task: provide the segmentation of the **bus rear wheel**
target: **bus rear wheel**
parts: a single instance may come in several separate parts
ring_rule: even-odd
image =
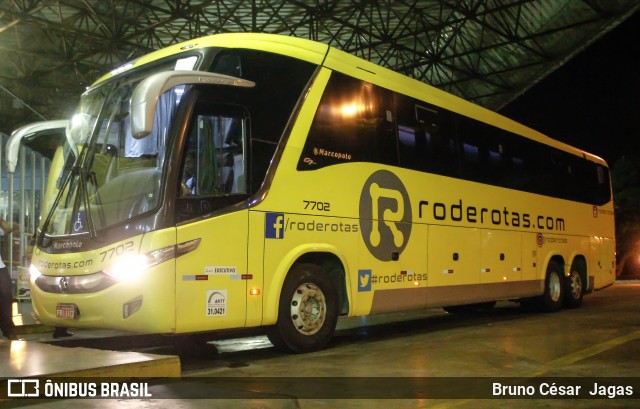
[[[564,290],[564,277],[561,266],[555,261],[551,260],[548,265],[546,273],[544,293],[536,299],[536,304],[539,310],[545,312],[554,312],[559,310],[563,306]]]
[[[581,275],[579,271],[572,266],[571,272],[565,283],[564,306],[568,308],[576,308],[580,306],[582,302],[583,298],[584,290],[584,283]]]
[[[319,266],[312,264],[300,264],[293,267],[285,280],[282,291],[279,304],[278,317],[276,324],[267,334],[271,342],[277,349],[297,353],[310,352],[324,348],[333,335],[337,321],[338,313],[337,291],[330,279]]]

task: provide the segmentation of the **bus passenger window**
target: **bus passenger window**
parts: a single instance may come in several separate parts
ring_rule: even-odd
[[[420,105],[415,105],[415,111],[416,119],[418,123],[433,129],[437,128],[438,124],[438,116],[436,111],[425,107]]]
[[[392,92],[379,86],[335,72],[331,77],[316,113],[298,164],[298,170],[313,170],[328,166],[351,162],[366,162],[397,166],[398,162],[397,141]]]
[[[400,166],[410,169],[445,175],[451,175],[455,173],[456,164],[455,157],[455,145],[454,136],[447,121],[450,116],[446,111],[421,101],[398,94],[395,95]]]

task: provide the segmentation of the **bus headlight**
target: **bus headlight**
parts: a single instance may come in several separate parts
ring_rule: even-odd
[[[31,264],[29,268],[30,275],[30,279],[33,281],[36,281],[37,279],[41,274],[41,273],[38,269],[34,264]]]
[[[135,254],[129,253],[118,257],[112,265],[104,270],[104,273],[119,281],[135,281],[149,268],[175,257],[175,246],[170,246],[144,254]]]
[[[144,273],[149,266],[147,255],[133,254],[126,254],[117,258],[111,266],[102,271],[118,281],[135,281]]]

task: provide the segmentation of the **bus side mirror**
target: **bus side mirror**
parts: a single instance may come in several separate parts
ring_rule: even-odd
[[[25,125],[13,131],[9,139],[6,144],[6,166],[9,173],[14,173],[17,165],[20,145],[28,142],[32,142],[38,145],[35,140],[39,138],[43,138],[40,143],[41,149],[37,146],[32,146],[32,149],[44,156],[49,156],[45,153],[51,145],[62,144],[64,134],[69,122],[68,120],[52,120],[50,121],[41,121]],[[44,139],[55,139],[53,144]]]
[[[183,85],[194,85],[198,84],[207,85],[229,86],[249,88],[256,86],[254,82],[238,78],[220,74],[197,71],[167,71],[152,75],[140,82],[133,91],[130,109],[131,133],[134,138],[141,139],[149,135],[152,130],[157,101],[162,94],[167,91],[176,86]]]

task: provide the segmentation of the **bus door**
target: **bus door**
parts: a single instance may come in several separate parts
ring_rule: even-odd
[[[176,201],[177,241],[179,254],[182,245],[188,250],[176,258],[176,329],[177,333],[243,327],[246,323],[248,285],[247,258],[249,213],[247,209],[237,209],[233,206],[248,198],[245,177],[247,168],[246,159],[246,117],[240,112],[213,105],[199,106],[191,123],[182,161],[180,180]]]

